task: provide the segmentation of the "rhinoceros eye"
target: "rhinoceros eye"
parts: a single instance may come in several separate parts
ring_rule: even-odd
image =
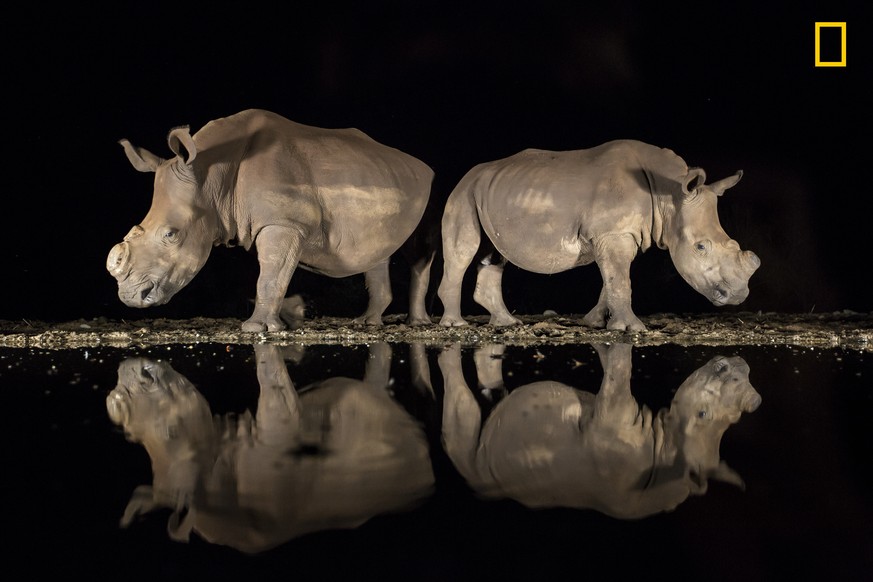
[[[166,228],[163,232],[162,237],[165,242],[172,243],[176,242],[179,238],[179,230],[174,228]]]
[[[699,410],[697,414],[698,418],[703,419],[707,418],[709,414],[707,410],[703,409]]]
[[[709,253],[710,247],[711,249],[711,244],[709,240],[701,240],[694,243],[694,249],[696,253],[703,256]]]

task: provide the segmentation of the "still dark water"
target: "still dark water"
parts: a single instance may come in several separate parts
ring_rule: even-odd
[[[98,348],[58,351],[0,348],[0,386],[6,405],[3,431],[4,565],[29,577],[86,575],[93,580],[352,580],[375,579],[454,580],[670,577],[677,580],[873,579],[873,353],[788,347],[573,346],[442,348],[395,344],[290,347],[201,344],[134,349]]]

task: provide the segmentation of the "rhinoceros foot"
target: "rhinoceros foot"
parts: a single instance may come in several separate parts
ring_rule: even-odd
[[[278,317],[273,317],[261,319],[254,316],[242,323],[242,331],[247,332],[255,332],[257,333],[267,331],[271,332],[284,330],[288,326]]]
[[[419,326],[432,325],[432,320],[427,316],[414,316],[410,314],[405,321],[408,326]]]
[[[593,328],[623,331],[647,331],[646,326],[632,313],[626,315],[614,314],[607,318],[608,311],[597,306],[584,316],[583,321],[585,325]]]
[[[382,326],[383,322],[380,314],[366,314],[366,313],[362,315],[353,319],[352,322],[355,325],[361,325]]]
[[[462,317],[446,314],[444,314],[439,321],[439,325],[446,327],[457,327],[466,326],[469,324]]]
[[[503,327],[522,324],[521,320],[507,313],[505,314],[492,314],[489,321],[489,325],[500,327]]]
[[[600,307],[596,307],[583,317],[583,324],[589,327],[601,329],[606,327],[606,311],[598,308]]]
[[[637,317],[633,316],[628,318],[611,318],[606,326],[608,330],[631,331],[635,332],[642,331],[646,331],[646,327]]]

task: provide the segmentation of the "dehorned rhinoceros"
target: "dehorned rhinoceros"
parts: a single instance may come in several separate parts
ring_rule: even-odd
[[[597,262],[604,283],[597,304],[583,319],[592,327],[638,331],[646,329],[631,308],[630,264],[638,252],[647,250],[653,244],[669,251],[676,269],[690,285],[717,306],[740,303],[748,296],[748,281],[761,262],[753,252],[744,250],[722,230],[716,210],[717,197],[740,180],[742,172],[707,185],[703,169],[690,167],[673,151],[632,140],[615,140],[590,149],[560,152],[528,149],[507,158],[477,165],[464,176],[448,198],[442,221],[444,272],[438,293],[445,310],[439,324],[453,327],[466,324],[459,307],[463,275],[479,249],[482,228],[499,256],[486,256],[480,265],[473,299],[491,313],[491,325],[519,324],[504,305],[501,285],[503,268],[507,261],[527,271],[550,274]]]
[[[594,510],[621,519],[635,519],[674,509],[692,495],[704,495],[710,478],[744,487],[743,479],[720,458],[719,449],[723,433],[745,413],[755,411],[763,400],[749,381],[749,367],[742,358],[716,356],[682,382],[668,408],[654,411],[636,401],[631,391],[632,345],[615,343],[610,346],[594,345],[603,368],[603,379],[597,395],[554,381],[540,381],[511,389],[484,418],[479,403],[464,378],[459,345],[447,348],[438,357],[445,384],[442,441],[452,462],[474,490],[485,498],[511,498],[529,507],[568,507]],[[480,386],[495,389],[501,378],[501,359],[495,359],[496,346],[483,346],[486,357],[475,359]]]
[[[286,327],[279,315],[284,296],[296,266],[336,278],[364,273],[370,298],[367,310],[356,322],[381,324],[381,316],[391,301],[388,267],[390,256],[404,244],[419,224],[429,199],[433,170],[417,158],[377,142],[356,129],[325,129],[299,124],[265,110],[248,110],[210,122],[192,136],[186,126],[173,129],[168,136],[169,147],[176,156],[166,160],[125,140],[120,141],[135,170],[155,173],[153,202],[147,216],[108,254],[107,269],[118,281],[120,299],[129,306],[144,307],[166,303],[198,273],[215,245],[256,248],[260,268],[253,315],[241,325],[244,331],[275,331]],[[423,306],[430,266],[429,259],[413,265],[409,317],[410,323],[430,323]]]

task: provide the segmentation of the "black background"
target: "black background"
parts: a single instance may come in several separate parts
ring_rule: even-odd
[[[727,233],[763,259],[745,304],[720,309],[793,312],[873,309],[870,287],[870,101],[869,20],[838,2],[711,3],[675,6],[659,2],[455,3],[426,0],[413,2],[222,4],[119,3],[115,6],[29,4],[3,16],[5,151],[2,225],[6,243],[0,270],[0,319],[63,320],[103,316],[117,318],[219,316],[248,317],[257,273],[256,256],[241,249],[216,248],[201,273],[167,305],[143,311],[122,305],[104,263],[110,248],[147,214],[153,176],[134,171],[117,142],[121,137],[168,158],[167,132],[184,124],[196,131],[210,120],[253,107],[273,110],[295,121],[326,127],[356,127],[382,142],[419,157],[436,171],[435,197],[442,201],[469,167],[532,147],[559,150],[587,148],[615,138],[633,138],[671,149],[716,181],[742,168],[745,177],[719,201],[720,220]],[[601,283],[595,266],[551,276],[537,275],[509,267],[504,279],[507,306],[518,313],[559,312],[584,313],[595,304]],[[638,257],[631,269],[636,313],[715,311],[678,276],[666,252],[654,249]],[[288,293],[303,292],[314,314],[357,315],[366,302],[362,276],[333,280],[297,270]],[[847,67],[814,67],[814,26],[816,22],[847,22]],[[406,312],[404,263],[394,264],[395,300],[388,312]],[[435,267],[429,306],[434,316],[443,312],[435,291],[442,269]],[[485,313],[466,296],[464,314]]]

